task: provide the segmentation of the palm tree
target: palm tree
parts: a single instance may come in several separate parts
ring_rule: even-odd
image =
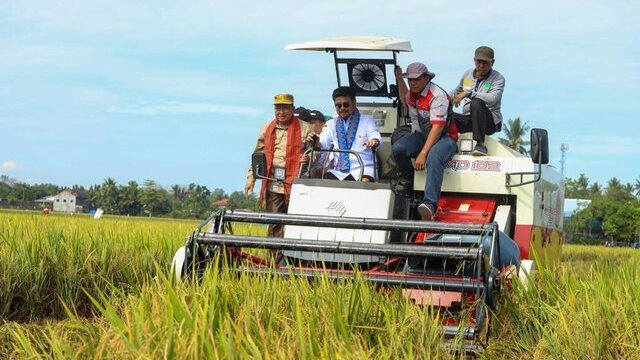
[[[129,181],[127,186],[120,186],[120,192],[119,207],[122,213],[128,215],[140,215],[142,206],[140,202],[140,192],[138,183],[134,180]]]
[[[112,178],[106,178],[101,187],[100,200],[101,198],[101,204],[104,208],[109,214],[116,214],[118,209],[119,194],[118,187],[116,181]]]
[[[606,196],[616,201],[625,201],[633,199],[632,190],[632,186],[629,184],[623,184],[620,180],[614,177],[608,181],[607,186],[605,190],[605,196]]]
[[[101,189],[101,185],[97,184],[96,185],[92,185],[87,192],[87,196],[89,200],[89,207],[92,209],[96,209],[100,207],[102,207],[102,201],[101,196],[102,192]]]
[[[172,202],[175,204],[184,201],[185,197],[186,197],[187,193],[186,189],[182,186],[177,184],[173,184],[175,185],[171,185],[171,190]]]
[[[167,213],[172,209],[168,192],[153,180],[148,179],[144,181],[140,197],[143,208],[143,212],[152,216],[162,215]]]
[[[635,184],[633,185],[633,189],[634,187],[636,197],[640,198],[640,177],[639,177],[635,179]]]
[[[499,138],[499,142],[527,156],[528,150],[524,147],[530,144],[530,142],[523,139],[523,136],[528,132],[530,128],[527,124],[527,122],[521,122],[520,118],[518,117],[514,119],[509,119],[504,130],[507,138]]]

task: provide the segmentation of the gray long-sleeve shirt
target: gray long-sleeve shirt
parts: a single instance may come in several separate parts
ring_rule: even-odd
[[[457,87],[449,94],[452,100],[458,93],[463,91],[470,92],[471,96],[467,98],[463,99],[463,115],[470,115],[470,107],[471,99],[476,98],[484,101],[492,114],[495,124],[502,123],[501,104],[501,100],[505,84],[505,78],[497,71],[492,69],[488,76],[483,79],[478,79],[474,77],[474,67],[464,72],[464,73]]]

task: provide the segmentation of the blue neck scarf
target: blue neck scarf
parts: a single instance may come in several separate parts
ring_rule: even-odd
[[[336,124],[336,130],[339,149],[346,150],[351,150],[356,134],[360,118],[360,114],[357,108],[355,109],[347,120],[348,124],[348,129],[345,129],[345,121],[338,116],[335,122]],[[338,165],[335,168],[342,172],[349,172],[351,166],[348,153],[340,153]]]

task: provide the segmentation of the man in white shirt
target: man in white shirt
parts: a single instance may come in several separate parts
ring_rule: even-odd
[[[327,121],[320,135],[317,139],[316,145],[323,149],[331,149],[352,150],[359,154],[364,166],[364,173],[360,179],[361,168],[357,158],[354,154],[340,153],[333,153],[334,168],[325,174],[325,178],[343,180],[374,181],[374,154],[371,148],[379,146],[382,138],[373,119],[359,112],[356,105],[355,92],[349,87],[339,87],[333,91],[332,96],[336,110],[337,116],[331,120]]]

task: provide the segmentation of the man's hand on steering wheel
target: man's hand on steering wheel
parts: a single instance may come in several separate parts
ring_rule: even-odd
[[[370,148],[377,147],[379,144],[380,143],[378,139],[375,138],[364,142],[364,144],[365,146]]]

